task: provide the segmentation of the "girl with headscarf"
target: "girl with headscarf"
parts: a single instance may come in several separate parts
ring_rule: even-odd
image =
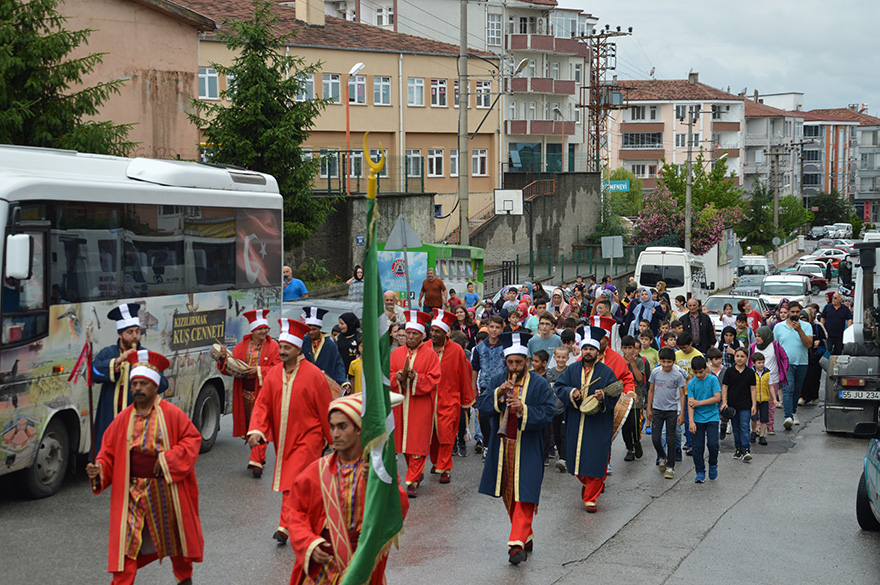
[[[787,298],[783,298],[778,305],[774,314],[769,318],[767,323],[771,330],[779,323],[785,322],[788,317],[788,310],[789,302]]]
[[[533,286],[532,282],[528,281],[527,281],[523,283],[523,290],[520,292],[524,295],[529,295],[529,297],[533,297]]]
[[[652,299],[651,291],[643,287],[638,289],[636,295],[630,304],[628,309],[628,317],[630,320],[628,330],[628,334],[637,338],[639,331],[639,324],[642,319],[648,321],[653,335],[656,336],[659,330],[659,325],[664,316],[664,314],[658,302]]]
[[[788,358],[782,346],[775,340],[771,328],[767,326],[760,326],[755,333],[756,342],[751,345],[751,355],[758,351],[765,357],[765,366],[769,371],[770,393],[769,434],[774,435],[774,410],[779,402],[781,384],[787,383]],[[748,367],[752,367],[751,358]]]
[[[551,301],[548,305],[547,310],[557,319],[558,327],[563,327],[565,319],[568,317],[571,312],[571,308],[570,304],[566,302],[562,289],[558,288],[553,290]]]
[[[363,279],[364,273],[363,268],[359,265],[354,266],[354,273],[352,277],[345,282],[349,287],[348,296],[348,300],[358,301],[363,299],[363,291],[364,283]]]
[[[358,318],[354,313],[349,312],[342,314],[339,318],[339,324],[341,331],[336,341],[339,352],[344,364],[345,370],[347,372],[350,364],[358,355],[358,346],[361,337],[360,328],[360,322]]]
[[[735,351],[740,345],[737,335],[736,328],[731,326],[725,326],[718,341],[717,346],[718,350],[722,352],[722,367],[727,368],[735,366],[735,361],[734,359]]]

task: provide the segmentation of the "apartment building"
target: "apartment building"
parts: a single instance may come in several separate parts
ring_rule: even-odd
[[[759,182],[771,187],[781,196],[792,195],[800,196],[800,151],[803,140],[804,116],[803,112],[782,110],[748,98],[744,100],[745,106],[745,126],[743,166],[743,188],[749,192]]]
[[[855,173],[858,148],[857,130],[859,122],[840,115],[809,111],[804,113],[804,142],[810,141],[803,146],[801,166],[802,188],[805,206],[809,206],[809,198],[820,193],[829,193],[834,189],[843,197],[851,201],[855,193],[856,177]]]
[[[365,191],[367,169],[363,162],[363,132],[370,131],[368,156],[377,160],[381,141],[388,159],[379,180],[382,191],[436,192],[437,221],[437,239],[441,239],[457,226],[455,211],[459,173],[468,173],[472,211],[491,203],[494,189],[500,184],[498,165],[500,113],[491,107],[493,94],[498,92],[498,81],[491,77],[499,65],[491,53],[470,49],[482,59],[474,59],[470,70],[481,83],[469,96],[469,160],[460,160],[458,141],[458,101],[457,68],[458,46],[325,15],[321,0],[305,0],[277,5],[277,13],[283,30],[297,33],[288,46],[289,54],[303,58],[306,63],[321,63],[320,71],[304,79],[305,90],[299,99],[328,98],[332,101],[319,117],[304,148],[323,159],[320,172],[314,183],[317,190],[344,191],[349,173],[352,192]],[[222,89],[228,87],[229,80],[220,78],[210,63],[230,64],[235,57],[213,33],[202,38],[199,57],[200,99],[217,100]],[[249,19],[253,9],[249,0],[187,0],[193,8],[216,19]],[[350,162],[335,153],[346,150],[346,116],[347,112],[352,152]],[[363,69],[352,76],[348,74],[357,63],[363,63]],[[348,104],[344,103],[346,82],[348,87]]]
[[[586,170],[585,127],[579,102],[580,90],[588,78],[587,46],[575,37],[593,33],[597,18],[580,10],[558,7],[556,0],[512,0],[504,3],[470,2],[467,8],[467,41],[470,46],[495,55],[499,66],[492,74],[492,79],[501,82],[491,95],[493,105],[501,114],[504,123],[497,128],[502,137],[495,165],[504,172],[518,172]],[[460,0],[407,0],[340,0],[326,2],[325,11],[329,14],[399,32],[422,36],[446,43],[460,44],[461,33]],[[468,91],[480,91],[487,81],[470,71],[472,82]],[[471,58],[469,68],[480,61]]]
[[[609,121],[609,163],[611,168],[625,167],[641,179],[646,190],[655,189],[659,172],[664,162],[684,167],[687,162],[689,119],[693,120],[691,129],[693,161],[701,151],[707,165],[723,156],[738,185],[742,185],[745,111],[745,105],[742,98],[699,82],[698,73],[692,73],[687,80],[637,80],[620,82],[628,108],[612,112]]]

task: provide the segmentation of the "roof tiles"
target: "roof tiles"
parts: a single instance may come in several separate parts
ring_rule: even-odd
[[[619,82],[620,86],[625,90],[625,94],[628,101],[665,101],[680,100],[684,101],[697,100],[722,101],[742,101],[741,97],[728,93],[699,82],[691,83],[686,79],[679,80],[631,80]]]
[[[860,126],[880,126],[880,118],[879,118],[862,113],[853,111],[848,108],[837,108],[833,109],[823,109],[811,110],[809,113],[820,116],[832,116],[836,118],[851,121],[858,121]]]

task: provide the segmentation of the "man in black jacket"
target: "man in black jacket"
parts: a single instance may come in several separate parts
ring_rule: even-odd
[[[703,353],[715,344],[716,340],[715,331],[714,327],[708,315],[700,311],[700,304],[694,297],[687,301],[688,314],[682,315],[679,319],[683,326],[683,331],[691,334],[693,341],[693,346]]]

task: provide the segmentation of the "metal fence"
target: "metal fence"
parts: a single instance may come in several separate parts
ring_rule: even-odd
[[[363,157],[363,150],[348,150],[322,149],[321,151],[312,153],[312,157],[321,159],[320,171],[313,181],[313,193],[328,195],[345,195],[349,193],[349,184],[351,193],[365,193],[367,188],[367,180],[369,173],[369,168]],[[385,166],[377,178],[378,193],[389,192],[423,193],[425,189],[425,157],[390,155],[386,154]],[[378,152],[370,152],[372,160],[378,160]],[[350,180],[345,177],[348,173]]]

